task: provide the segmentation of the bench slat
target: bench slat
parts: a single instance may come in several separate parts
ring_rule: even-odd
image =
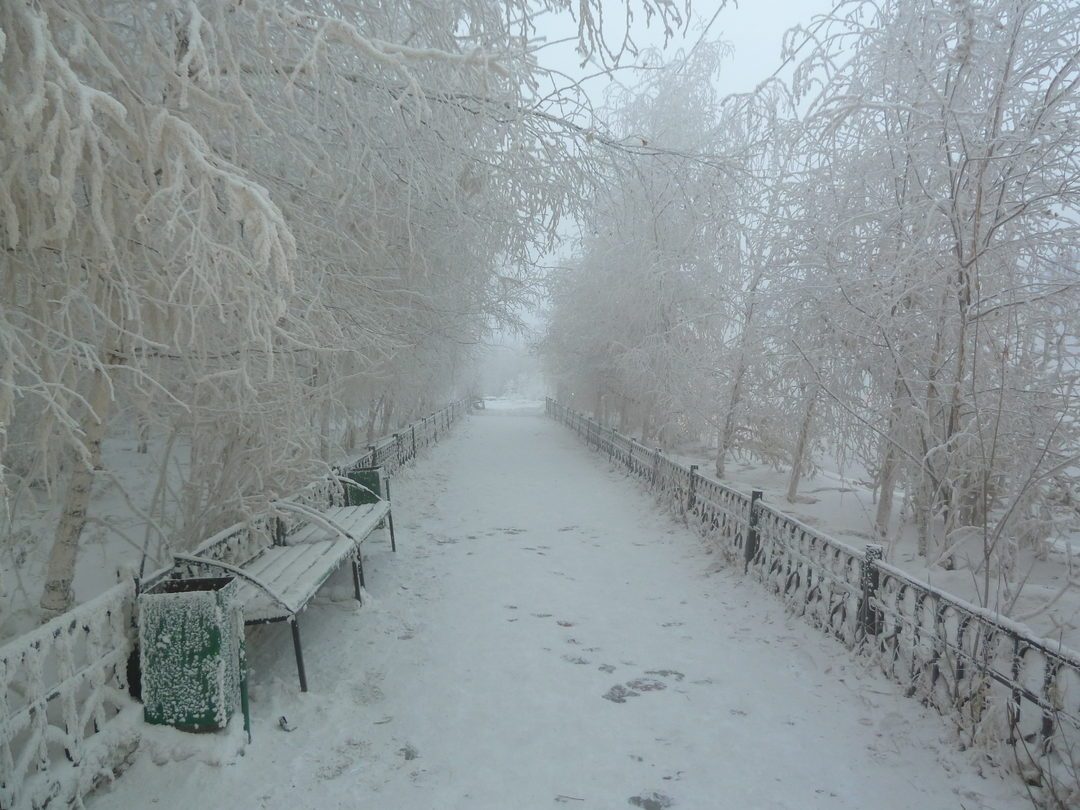
[[[320,555],[324,553],[324,544],[329,541],[324,540],[320,542],[293,546],[273,546],[266,549],[246,565],[242,567],[268,584],[274,583],[278,580],[303,558],[310,554]]]
[[[390,503],[382,500],[381,502],[348,507],[337,507],[320,510],[321,514],[354,536],[361,543],[375,528],[380,521],[386,518],[390,510]],[[288,538],[288,543],[306,543],[316,540],[325,540],[334,536],[327,528],[310,522]]]
[[[277,546],[269,548],[252,561],[251,571],[266,583],[273,592],[289,604],[302,606],[307,604],[318,589],[335,570],[351,556],[355,547],[351,541],[344,539],[313,542],[295,546]],[[255,622],[286,619],[291,615],[253,584],[245,583],[240,586],[239,598],[244,605],[245,622]],[[258,569],[268,572],[260,575],[254,573]]]
[[[342,537],[325,526],[310,522],[287,538],[287,545],[267,547],[240,568],[264,584],[279,599],[299,609],[307,605],[332,573],[350,558],[356,547],[352,540]],[[320,514],[341,527],[359,542],[364,540],[390,512],[390,503],[385,500],[375,503],[319,510]],[[285,620],[292,615],[254,583],[242,581],[239,585],[238,598],[244,606],[245,621],[249,623]]]

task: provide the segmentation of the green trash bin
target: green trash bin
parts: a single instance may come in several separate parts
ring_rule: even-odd
[[[236,599],[237,585],[235,578],[229,576],[164,580],[139,596],[139,635],[142,697],[146,723],[170,725],[185,731],[212,731],[224,728],[242,704],[244,623],[241,609]]]

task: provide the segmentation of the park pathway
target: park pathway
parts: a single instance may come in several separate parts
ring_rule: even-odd
[[[503,404],[474,416],[393,483],[399,552],[394,556],[378,533],[367,544],[368,602],[356,607],[345,575],[304,615],[305,651],[312,692],[298,694],[287,629],[272,626],[252,641],[254,740],[245,748],[240,734],[192,738],[170,730],[155,731],[127,774],[88,803],[93,810],[159,807],[220,808],[435,810],[511,810],[554,807],[712,810],[726,808],[1000,808],[1028,806],[1012,779],[981,769],[974,753],[959,753],[946,723],[797,618],[754,583],[722,565],[699,537],[656,509],[653,499],[539,410]]]

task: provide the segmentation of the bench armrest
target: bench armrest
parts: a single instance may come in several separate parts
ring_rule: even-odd
[[[237,576],[251,583],[264,592],[275,602],[283,607],[291,614],[297,614],[297,609],[290,605],[258,578],[236,566],[208,558],[179,553],[174,553],[174,560],[221,569]]]
[[[357,540],[347,531],[335,522],[316,510],[301,504],[284,501],[275,501],[271,505],[276,508],[297,513],[312,522],[356,544]]]
[[[351,486],[366,491],[378,500],[386,500],[382,496],[362,484],[347,477],[339,475],[335,475],[334,477],[341,483],[346,486]],[[373,470],[378,468],[368,468]]]

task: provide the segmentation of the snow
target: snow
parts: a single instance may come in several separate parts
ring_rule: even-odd
[[[322,597],[304,615],[304,648],[311,693],[297,693],[287,628],[267,627],[247,645],[252,672],[253,743],[232,759],[190,757],[179,762],[141,752],[128,773],[89,801],[90,808],[199,807],[437,808],[578,807],[956,808],[1024,808],[1028,801],[1012,778],[997,774],[976,751],[960,752],[946,723],[785,609],[754,582],[723,566],[698,537],[657,508],[653,500],[563,427],[538,415],[543,405],[522,400],[494,402],[394,482],[395,512],[401,544],[396,555],[378,543],[367,560],[369,590],[364,607]],[[276,725],[281,714],[295,730],[287,733]]]

